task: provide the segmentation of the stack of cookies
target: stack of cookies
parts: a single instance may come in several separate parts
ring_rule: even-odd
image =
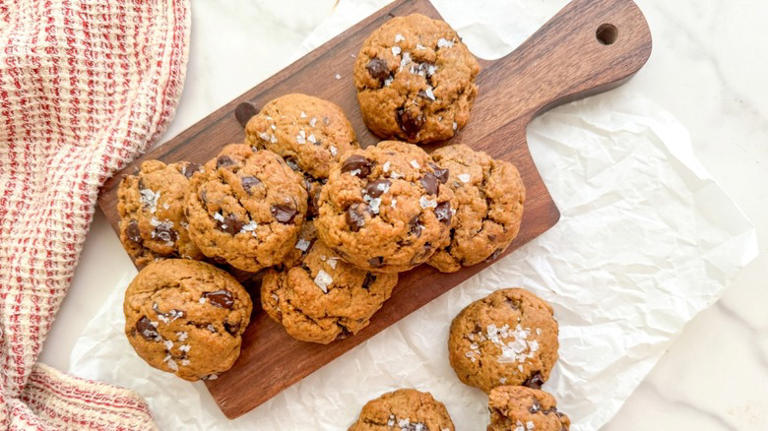
[[[252,299],[241,283],[259,282],[261,308],[297,340],[325,344],[353,335],[363,329],[391,295],[400,274],[424,263],[446,273],[498,257],[517,236],[522,218],[526,190],[515,166],[464,145],[447,145],[427,154],[419,145],[448,140],[467,124],[471,106],[478,90],[474,81],[480,67],[456,33],[446,23],[418,15],[390,19],[367,39],[357,57],[354,74],[361,114],[369,130],[385,140],[364,149],[358,145],[355,132],[339,105],[304,94],[288,94],[268,102],[262,109],[239,109],[237,113],[245,128],[245,141],[228,145],[204,165],[188,162],[166,164],[156,160],[144,162],[136,173],[125,177],[119,188],[120,239],[141,271],[125,293],[126,334],[137,353],[153,366],[190,380],[209,379],[228,369],[239,355],[241,336],[249,323]],[[499,385],[529,385],[545,381],[557,356],[557,328],[548,306],[525,291],[503,291],[474,308],[470,306],[454,322],[451,335],[451,361],[462,381],[488,391]],[[427,394],[400,390],[365,408],[372,416],[388,410],[378,405],[403,404],[406,413],[381,419],[405,429],[454,429],[444,408]],[[493,404],[526,397],[522,389],[504,390],[491,397]],[[424,422],[407,420],[416,398],[430,411]],[[501,347],[503,360],[492,361],[485,345]],[[518,313],[517,324],[492,323]],[[375,429],[366,420],[353,429]],[[551,404],[546,398],[533,394],[542,406]],[[517,343],[514,348],[503,347],[509,337]]]

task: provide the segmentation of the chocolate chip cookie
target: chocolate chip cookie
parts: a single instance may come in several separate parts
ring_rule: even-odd
[[[383,141],[376,145],[346,153],[341,162],[332,168],[328,182],[321,192],[319,215],[316,225],[320,239],[346,261],[366,271],[387,272],[402,272],[424,262],[438,249],[447,246],[454,213],[453,193],[446,183],[449,173],[433,162],[429,155],[417,146],[397,141]]]
[[[167,259],[151,263],[139,272],[126,291],[124,300],[125,332],[136,353],[152,366],[161,370],[173,373],[186,380],[194,381],[203,378],[210,378],[230,368],[240,354],[241,336],[249,323],[252,306],[251,299],[241,285],[229,274],[207,263],[181,259]]]
[[[301,177],[293,171],[279,155],[267,150],[254,151],[247,144],[233,144],[225,147],[217,157],[206,163],[204,172],[193,176],[186,199],[190,236],[204,254],[215,261],[223,261],[241,270],[252,272],[280,263],[285,255],[294,247],[307,211],[307,194]]]
[[[446,184],[453,190],[457,203],[454,227],[451,231],[451,242],[432,256],[428,263],[442,272],[456,272],[463,266],[470,266],[494,258],[504,251],[518,234],[522,218],[525,195],[525,189],[518,171],[511,163],[494,159],[483,152],[477,152],[465,145],[450,145],[434,151],[431,155],[436,163],[449,171],[449,177]]]
[[[137,266],[141,267],[160,257],[180,257],[192,259],[202,259],[202,253],[190,238],[187,228],[187,220],[184,214],[184,197],[189,185],[189,178],[201,168],[198,164],[187,162],[180,162],[167,165],[159,160],[150,160],[142,163],[139,170],[135,174],[126,176],[122,181],[118,189],[118,211],[120,215],[119,233],[122,244]]]
[[[258,149],[266,149],[281,155],[289,164],[294,164],[302,171],[316,179],[327,179],[331,165],[338,161],[341,155],[350,150],[359,148],[353,128],[340,107],[329,101],[303,94],[288,94],[272,100],[263,107],[260,112],[249,120],[246,126],[246,143]]]
[[[454,431],[454,425],[444,405],[440,402],[434,399],[430,393],[421,392],[414,389],[400,389],[393,392],[386,393],[375,399],[368,402],[363,408],[357,421],[350,427],[348,431]]]
[[[453,321],[450,329],[449,346],[449,359],[454,370],[462,383],[480,388],[487,393],[496,386],[509,385],[522,385],[537,389],[547,380],[558,357],[558,326],[550,306],[532,293],[518,288],[498,290],[463,309]]]
[[[425,143],[446,140],[454,136],[468,122],[471,106],[478,91],[474,80],[479,71],[478,63],[456,33],[447,23],[418,14],[394,17],[372,33],[364,43],[356,58],[354,73],[358,99],[365,123],[371,131],[382,138],[403,140],[413,143]]]
[[[304,242],[300,239],[296,246],[298,252],[306,246],[310,248],[296,265],[281,270],[269,269],[262,280],[261,295],[262,308],[272,319],[283,325],[287,333],[298,340],[324,344],[355,334],[368,325],[372,316],[390,296],[398,278],[397,274],[373,273],[358,269],[348,264],[320,241]]]
[[[489,409],[491,421],[486,431],[569,431],[570,418],[557,410],[555,398],[546,392],[519,386],[502,386],[492,389],[489,395]]]

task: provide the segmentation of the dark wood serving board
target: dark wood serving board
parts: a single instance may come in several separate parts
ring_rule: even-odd
[[[527,192],[523,222],[519,235],[506,253],[519,247],[553,226],[559,218],[559,212],[538,172],[527,147],[526,126],[536,115],[553,106],[618,86],[640,69],[651,53],[651,35],[643,15],[631,0],[574,0],[515,51],[496,61],[480,60],[482,70],[477,79],[479,91],[468,126],[449,143],[461,142],[515,164],[521,173]],[[232,369],[206,384],[224,414],[230,418],[242,415],[488,266],[487,262],[452,274],[441,274],[425,265],[402,274],[392,297],[373,318],[371,325],[356,335],[326,346],[296,341],[258,309],[244,336],[242,354]],[[146,159],[158,159],[168,162],[188,160],[202,163],[213,157],[224,144],[243,141],[243,130],[234,115],[235,107],[244,101],[259,107],[271,99],[287,93],[300,92],[331,100],[344,108],[364,147],[379,141],[364,127],[356,100],[352,72],[355,55],[368,35],[391,17],[418,12],[436,18],[440,16],[427,0],[399,0],[382,9],[216,111],[168,142],[151,151],[125,168],[125,174]],[[119,219],[116,207],[117,187],[124,174],[119,172],[103,186],[98,203],[116,231]]]

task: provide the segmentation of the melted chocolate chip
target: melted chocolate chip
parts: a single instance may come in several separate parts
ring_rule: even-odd
[[[532,404],[530,408],[528,409],[530,413],[534,414],[541,410],[541,406],[538,400],[534,399]]]
[[[450,202],[446,201],[438,204],[437,205],[434,210],[435,215],[437,220],[447,225],[451,225],[452,214]]]
[[[204,292],[203,295],[211,304],[218,307],[227,309],[231,309],[234,303],[234,299],[230,291],[224,289],[210,292]]]
[[[487,261],[490,262],[496,260],[499,256],[502,253],[503,249],[497,249],[488,257]]]
[[[202,203],[207,204],[208,200],[207,199],[207,194],[206,190],[202,190],[200,194],[200,198],[202,202]]]
[[[384,259],[382,256],[378,256],[368,260],[368,264],[373,267],[375,268],[379,268],[383,266],[384,266]]]
[[[544,384],[544,381],[539,371],[535,372],[531,377],[524,381],[522,385],[533,389],[540,389],[543,384]]]
[[[226,331],[232,335],[234,335],[239,331],[240,327],[240,323],[230,324],[231,323],[224,321],[223,325]]]
[[[310,179],[305,178],[305,187],[308,193],[308,204],[307,215],[308,219],[316,218],[319,214],[319,202],[320,194],[322,187],[318,184],[313,183]]]
[[[246,193],[251,194],[251,189],[256,186],[257,186],[262,183],[261,182],[258,178],[251,176],[246,176],[241,178],[241,182],[242,186]]]
[[[217,221],[218,229],[222,231],[226,232],[232,235],[239,233],[244,223],[235,216],[235,215],[230,213],[221,221]]]
[[[256,107],[250,103],[245,102],[238,105],[235,110],[235,117],[242,127],[245,127],[251,117],[252,117],[258,113],[258,111]]]
[[[355,203],[350,206],[347,210],[346,215],[346,221],[351,231],[358,232],[361,228],[365,226],[365,212],[371,214],[371,211],[368,205],[364,203]]]
[[[437,165],[433,163],[429,163],[430,167],[434,170],[434,174],[437,179],[440,183],[444,184],[447,182],[449,175],[449,170],[447,169],[441,168]]]
[[[273,216],[279,222],[285,224],[291,223],[297,213],[296,209],[290,206],[286,205],[273,205],[271,208],[271,212]]]
[[[410,138],[414,138],[422,128],[425,122],[425,119],[422,113],[415,114],[400,107],[396,112],[396,119],[399,126],[404,133]]]
[[[230,166],[235,164],[234,160],[227,156],[219,156],[217,159],[216,163],[216,167],[217,169],[223,167]]]
[[[423,230],[424,226],[420,221],[420,217],[421,216],[417,215],[410,220],[409,225],[410,229],[409,230],[409,234],[413,235],[417,238],[420,237]]]
[[[338,340],[346,339],[352,335],[353,335],[347,328],[339,325],[339,328],[342,330],[336,338]]]
[[[389,77],[390,72],[387,64],[385,60],[378,58],[372,58],[366,66],[366,68],[371,77],[378,80],[381,83]]]
[[[160,338],[156,328],[146,316],[142,316],[137,322],[135,326],[137,331],[141,334],[143,338],[149,341],[156,341]]]
[[[369,289],[371,284],[375,282],[377,278],[373,273],[369,272],[368,272],[363,282],[362,287],[362,288],[367,290]]]
[[[437,177],[431,173],[426,173],[420,180],[421,185],[423,186],[428,195],[433,195],[437,194],[438,190],[438,186]]]
[[[197,163],[193,162],[188,162],[184,167],[182,171],[183,175],[187,178],[191,178],[196,172],[200,171],[201,165]]]
[[[373,198],[380,197],[384,192],[384,191],[388,189],[391,184],[389,180],[385,179],[381,179],[373,181],[367,184],[365,188],[365,194]]]
[[[138,224],[136,220],[131,220],[128,225],[126,229],[126,235],[128,239],[136,243],[141,243],[142,241]]]
[[[360,178],[364,178],[368,176],[371,172],[372,162],[363,156],[361,155],[352,155],[345,160],[342,164],[341,168],[341,172],[343,173],[355,171],[355,175]]]
[[[170,223],[162,223],[155,227],[153,236],[163,241],[168,242],[175,242],[178,237],[178,233],[173,228]]]

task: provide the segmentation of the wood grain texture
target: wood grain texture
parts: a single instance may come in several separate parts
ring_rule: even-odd
[[[536,115],[553,106],[620,85],[643,66],[651,53],[651,36],[643,15],[631,0],[574,0],[514,52],[496,61],[481,60],[482,70],[478,77],[479,93],[468,126],[449,143],[462,142],[514,163],[520,171],[527,190],[524,216],[520,233],[506,254],[552,227],[559,218],[559,213],[536,169],[527,147],[525,127]],[[370,326],[355,336],[324,346],[295,341],[258,309],[244,336],[242,355],[232,369],[206,385],[224,413],[231,418],[240,416],[488,266],[487,262],[452,274],[441,274],[424,265],[402,275],[392,297],[374,317]],[[427,0],[400,0],[382,9],[213,113],[173,139],[136,160],[123,171],[130,172],[145,159],[158,159],[168,162],[188,160],[202,163],[214,156],[223,145],[244,140],[243,129],[233,114],[238,104],[249,101],[258,107],[275,97],[292,92],[303,92],[333,101],[344,108],[364,147],[379,142],[364,126],[356,99],[352,74],[354,58],[364,39],[376,28],[392,17],[417,12],[436,18],[440,16]],[[102,189],[98,203],[116,230],[119,220],[116,208],[117,186],[122,177],[122,173],[109,180]],[[615,42],[606,46],[595,34],[603,24],[613,25],[618,30]]]

